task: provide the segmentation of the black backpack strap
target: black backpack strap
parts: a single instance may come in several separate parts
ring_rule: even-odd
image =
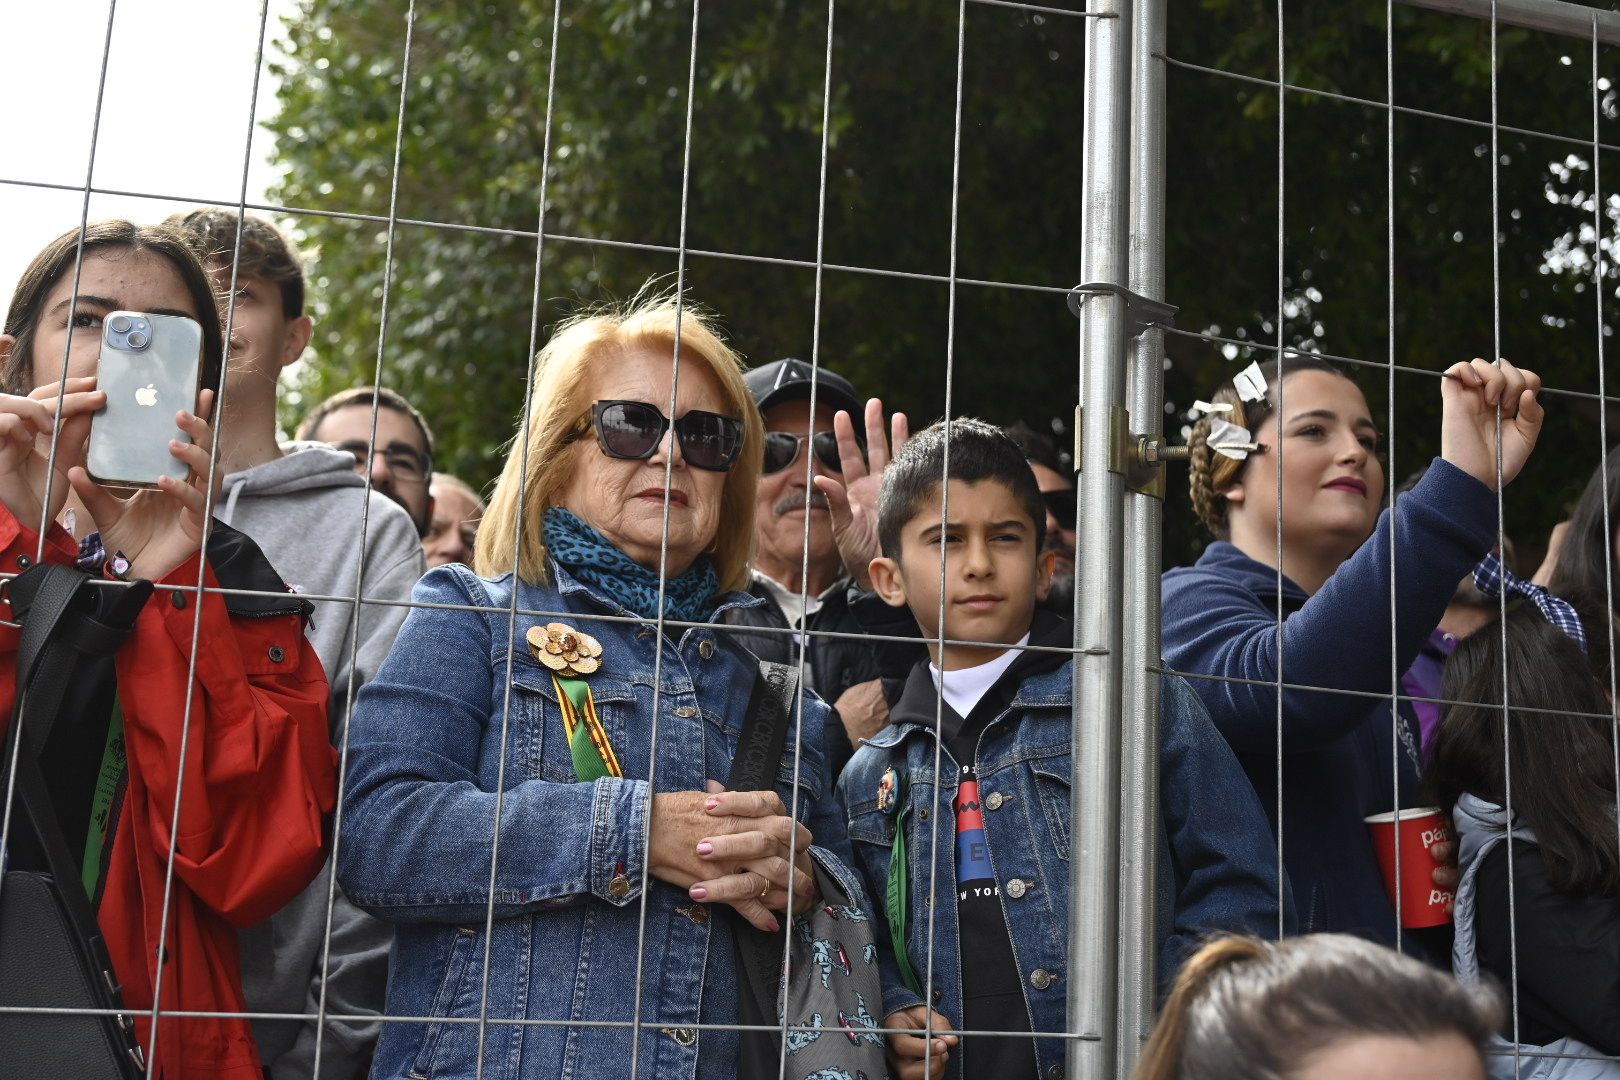
[[[13,725],[25,733],[28,748],[36,756],[46,745],[67,687],[74,676],[78,654],[109,655],[130,635],[136,617],[154,590],[151,581],[139,580],[120,588],[101,605],[87,574],[59,564],[40,563],[12,580],[8,588],[14,617],[23,624],[22,637],[17,656],[16,698],[21,722]]]
[[[773,787],[797,701],[799,685],[798,666],[759,661],[759,676],[754,683],[737,750],[726,786],[730,791],[769,790]]]
[[[48,739],[82,653],[110,652],[128,636],[133,619],[152,592],[152,582],[138,581],[125,588],[97,618],[92,612],[97,602],[88,575],[63,565],[40,563],[12,580],[8,588],[14,615],[23,625],[16,670],[16,705],[8,738],[8,751],[17,755],[16,782],[19,806],[30,823],[67,912],[95,957],[106,955],[94,911],[58,817],[38,757]],[[86,605],[91,611],[76,611]]]

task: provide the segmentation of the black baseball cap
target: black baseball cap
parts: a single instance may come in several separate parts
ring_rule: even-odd
[[[784,358],[747,371],[744,375],[745,383],[761,411],[784,402],[811,398],[812,383],[816,384],[816,401],[837,410],[846,410],[858,424],[863,405],[849,380],[823,367],[813,368],[811,364],[795,358]]]

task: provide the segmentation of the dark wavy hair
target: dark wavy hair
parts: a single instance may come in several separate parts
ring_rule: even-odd
[[[1510,760],[1514,814],[1534,829],[1552,887],[1570,896],[1620,896],[1620,850],[1615,825],[1614,722],[1608,697],[1607,636],[1602,604],[1589,596],[1570,595],[1586,626],[1591,656],[1524,599],[1511,600],[1504,620],[1492,622],[1463,640],[1445,665],[1441,696],[1451,702],[1436,735],[1428,786],[1448,817],[1462,793],[1505,806]],[[1506,753],[1504,757],[1503,712],[1504,661],[1508,707]]]
[[[1580,592],[1595,597],[1606,597],[1608,568],[1615,558],[1615,532],[1620,529],[1620,445],[1609,452],[1603,465],[1592,474],[1570,517],[1569,527],[1558,557],[1550,587],[1561,595],[1567,592]],[[1620,595],[1620,565],[1613,572],[1615,594]],[[1605,527],[1605,511],[1608,519]]]

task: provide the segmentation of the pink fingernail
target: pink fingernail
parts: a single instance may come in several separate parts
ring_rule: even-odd
[[[714,811],[718,808],[719,804],[718,800],[710,797],[705,804],[705,809],[710,812]]]
[[[707,896],[707,890],[699,886],[694,886],[689,891],[689,896],[693,899],[699,901],[705,900]]]
[[[713,850],[713,845],[706,841],[698,844],[696,849],[698,854],[706,857],[712,854]]]

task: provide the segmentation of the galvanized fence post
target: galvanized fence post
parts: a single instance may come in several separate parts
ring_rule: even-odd
[[[1085,417],[1079,432],[1078,522],[1074,686],[1074,774],[1071,789],[1071,888],[1069,918],[1067,1026],[1074,1035],[1067,1052],[1068,1075],[1089,1080],[1107,1080],[1114,1076],[1118,962],[1118,901],[1120,738],[1124,475],[1127,428],[1124,424],[1127,303],[1117,291],[1089,294],[1080,309],[1080,395]],[[1122,287],[1126,281],[1131,0],[1099,0],[1096,17],[1087,20],[1084,122],[1082,281]]]
[[[1120,1076],[1128,1076],[1155,1019],[1158,923],[1156,877],[1159,849],[1159,675],[1151,669],[1159,664],[1161,539],[1163,492],[1162,479],[1157,488],[1135,485],[1125,493],[1121,771],[1119,1016],[1117,1058]],[[1158,57],[1165,49],[1166,13],[1164,0],[1136,0],[1133,11],[1129,227],[1129,288],[1149,300],[1165,299],[1165,67]],[[1126,397],[1133,435],[1157,436],[1163,429],[1163,332],[1150,326],[1131,341],[1126,376]]]

